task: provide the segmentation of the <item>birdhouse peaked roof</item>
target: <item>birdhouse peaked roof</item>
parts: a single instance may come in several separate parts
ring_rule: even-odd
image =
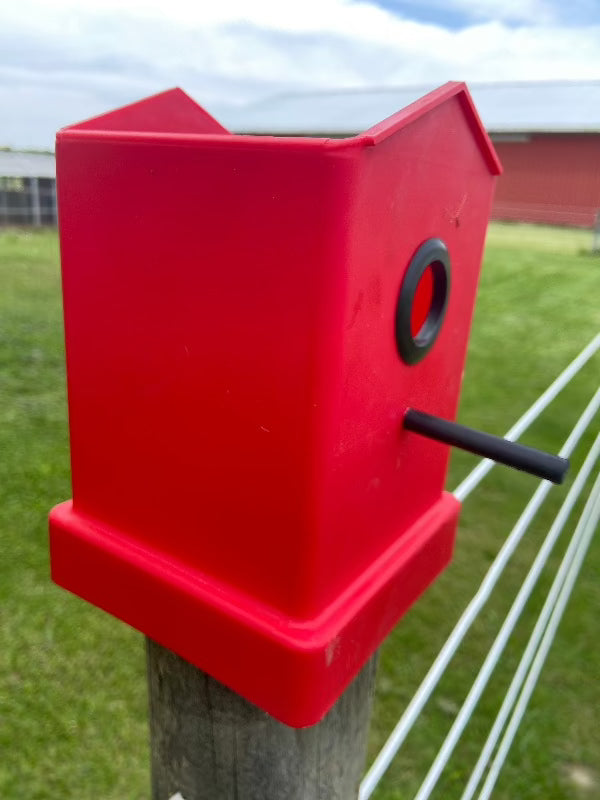
[[[501,174],[502,168],[492,143],[475,108],[472,98],[464,82],[448,82],[439,88],[430,92],[389,117],[370,128],[362,134],[358,134],[358,139],[367,140],[372,144],[376,144],[405,127],[449,100],[456,97],[459,102],[466,119],[469,128],[491,173],[495,175]]]
[[[106,131],[140,133],[172,133],[206,135],[231,135],[228,130],[221,125],[186,93],[179,88],[174,88],[67,127],[59,131],[59,136],[66,131]]]
[[[204,139],[227,141],[231,146],[234,142],[257,145],[261,141],[281,145],[296,145],[300,140],[307,146],[321,146],[325,143],[331,148],[336,149],[351,146],[374,146],[434,110],[441,105],[456,98],[459,102],[469,128],[492,175],[500,174],[502,169],[491,141],[480,119],[466,85],[461,82],[449,82],[439,88],[430,92],[364,132],[352,137],[336,139],[309,137],[281,137],[232,134],[219,123],[189,96],[179,88],[169,90],[116,110],[68,127],[59,132],[58,137],[99,133],[105,136],[113,134],[149,135],[153,138],[198,136]]]

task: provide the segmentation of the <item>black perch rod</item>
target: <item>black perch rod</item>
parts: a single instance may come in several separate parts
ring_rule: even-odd
[[[545,452],[486,433],[410,408],[404,415],[404,429],[493,460],[558,484],[562,483],[569,466],[569,460]]]

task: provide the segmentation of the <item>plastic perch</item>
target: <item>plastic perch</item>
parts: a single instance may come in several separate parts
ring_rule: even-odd
[[[496,461],[503,464],[558,484],[562,483],[569,467],[569,460],[493,435],[410,408],[404,415],[404,429],[426,437]]]

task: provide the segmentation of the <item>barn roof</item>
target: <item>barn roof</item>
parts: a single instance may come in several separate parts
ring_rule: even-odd
[[[236,132],[288,134],[349,135],[366,129],[434,89],[435,85],[426,85],[360,89],[350,89],[280,94],[255,103],[237,107],[222,107],[214,110],[221,122]],[[542,132],[600,132],[600,81],[527,82],[469,83],[469,89],[487,131],[494,133]]]
[[[4,151],[0,150],[0,177],[17,177],[24,178],[28,177],[47,178],[55,178],[56,173],[54,153],[31,153],[12,151]]]

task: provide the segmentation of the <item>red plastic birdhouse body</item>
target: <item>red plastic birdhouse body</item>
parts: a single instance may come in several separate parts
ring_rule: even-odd
[[[173,91],[59,133],[57,156],[73,485],[73,501],[57,507],[51,514],[52,569],[56,581],[157,639],[289,724],[303,725],[318,721],[398,619],[450,559],[459,503],[443,492],[448,448],[402,431],[402,416],[409,405],[450,418],[455,415],[497,162],[463,85],[451,83],[359,137],[343,140],[232,136],[181,92]],[[448,250],[447,295],[437,336],[426,356],[411,364],[397,338],[402,322],[399,295],[409,265],[428,241]],[[432,290],[424,291],[425,317]]]

